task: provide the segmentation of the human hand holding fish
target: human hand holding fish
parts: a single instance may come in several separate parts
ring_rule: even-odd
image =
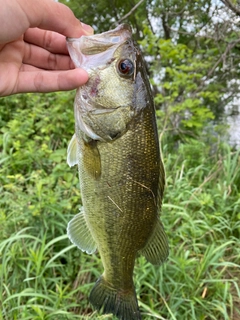
[[[75,68],[69,56],[66,46],[66,37],[79,37],[83,35],[89,35],[93,33],[92,28],[80,22],[68,7],[60,3],[50,0],[43,0],[39,1],[29,0],[0,0],[0,19],[1,23],[0,36],[0,96],[7,96],[15,93],[32,92],[49,92],[63,90],[70,90],[80,86],[88,81],[88,75],[86,71],[79,68]]]

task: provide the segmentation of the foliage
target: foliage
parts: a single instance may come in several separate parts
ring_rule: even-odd
[[[69,169],[66,163],[66,148],[74,129],[72,107],[73,93],[59,93],[46,95],[20,95],[0,100],[1,125],[0,138],[2,148],[0,158],[0,186],[1,190],[0,207],[0,255],[1,259],[0,272],[0,319],[9,320],[30,320],[50,319],[54,320],[89,319],[109,319],[109,316],[101,316],[92,310],[87,298],[94,283],[103,270],[98,254],[90,256],[81,252],[68,241],[66,234],[66,226],[71,217],[78,212],[81,201],[76,173],[76,169]],[[162,213],[162,218],[170,241],[170,258],[161,268],[150,265],[143,257],[139,257],[136,263],[134,279],[143,319],[193,319],[235,320],[239,318],[240,278],[239,260],[240,212],[239,190],[240,180],[240,153],[231,150],[229,146],[221,143],[213,136],[211,141],[205,139],[210,137],[203,134],[201,139],[187,138],[175,148],[165,142],[168,131],[163,134],[163,153],[166,170],[167,183]]]
[[[152,84],[156,91],[155,98],[155,105],[158,110],[158,114],[167,124],[167,128],[175,130],[184,129],[191,129],[192,134],[196,128],[202,128],[209,120],[215,118],[209,107],[209,102],[217,102],[219,91],[215,88],[211,88],[211,83],[207,87],[202,85],[202,79],[207,71],[212,62],[210,57],[208,61],[201,62],[198,56],[195,57],[193,50],[189,49],[185,44],[176,44],[171,40],[158,39],[146,25],[143,31],[145,38],[140,43],[148,55],[158,57],[150,63],[150,69],[153,75]],[[181,118],[181,123],[178,122]]]
[[[76,0],[64,0],[84,22],[94,25],[96,32],[106,31],[122,18],[133,26],[135,36],[147,60],[147,71],[151,80],[157,112],[159,129],[166,171],[166,188],[162,213],[162,218],[170,241],[170,258],[161,268],[150,265],[142,256],[137,259],[134,278],[143,319],[230,320],[240,320],[240,249],[239,245],[240,229],[240,151],[232,150],[219,134],[223,132],[224,124],[215,123],[226,103],[234,101],[239,93],[238,77],[239,73],[239,25],[232,22],[237,20],[234,12],[228,11],[221,2],[206,0],[195,1],[159,0],[141,2],[135,11],[130,11],[139,1],[104,1],[80,3]],[[0,99],[0,310],[0,320],[34,320],[109,319],[109,316],[101,316],[92,310],[87,298],[91,288],[102,271],[101,263],[98,254],[90,256],[79,251],[67,239],[65,226],[81,205],[81,198],[76,168],[70,169],[66,163],[66,149],[74,130],[72,107],[74,92],[43,95],[27,94]]]
[[[68,167],[65,159],[67,142],[69,141],[74,131],[74,122],[72,112],[72,94],[63,94],[33,95],[32,94],[7,98],[0,100],[0,110],[3,110],[0,144],[2,147],[0,165],[0,187],[1,191],[0,208],[0,215],[2,222],[0,225],[0,229],[4,235],[9,222],[11,220],[11,230],[18,229],[18,224],[22,225],[24,220],[27,226],[32,216],[39,216],[40,221],[42,213],[48,214],[51,220],[61,207],[62,212],[68,212],[72,206],[77,204],[79,200],[78,181],[77,177],[73,177],[72,171]],[[71,196],[71,203],[68,201]],[[13,220],[16,226],[12,225]]]

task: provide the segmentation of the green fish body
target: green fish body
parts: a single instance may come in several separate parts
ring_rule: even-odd
[[[98,248],[104,268],[104,273],[97,281],[90,295],[90,301],[94,307],[106,313],[112,313],[122,320],[141,320],[133,280],[133,272],[135,260],[139,253],[144,255],[152,264],[162,264],[168,256],[168,247],[167,238],[159,218],[159,214],[164,188],[164,168],[161,160],[153,99],[140,51],[133,41],[130,28],[126,25],[121,25],[115,29],[99,35],[82,37],[78,39],[68,39],[68,46],[70,54],[76,66],[84,68],[89,72],[89,81],[77,91],[75,102],[75,119],[76,123],[75,132],[68,149],[68,165],[78,164],[83,207],[82,211],[69,222],[68,233],[70,240],[82,250],[90,254]]]

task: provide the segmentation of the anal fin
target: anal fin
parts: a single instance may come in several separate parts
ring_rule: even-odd
[[[95,252],[97,247],[96,243],[92,236],[91,232],[87,224],[84,214],[83,209],[79,214],[75,215],[73,219],[68,223],[67,232],[68,236],[72,243],[73,243],[80,249],[85,252],[89,254],[91,254]]]
[[[167,237],[160,219],[157,219],[157,222],[154,229],[152,234],[149,239],[146,245],[140,252],[149,262],[155,265],[159,265],[161,264],[167,259],[169,252],[168,242]]]

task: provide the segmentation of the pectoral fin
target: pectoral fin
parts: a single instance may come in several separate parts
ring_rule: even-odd
[[[95,179],[97,179],[100,177],[101,173],[101,160],[99,151],[97,146],[97,142],[93,140],[87,143],[84,143],[83,152],[82,151],[83,161],[83,165],[89,175]]]
[[[68,223],[67,232],[69,239],[80,249],[85,252],[89,254],[91,254],[95,252],[97,247],[96,243],[92,236],[91,232],[87,224],[83,210],[78,214]]]
[[[67,153],[67,162],[70,167],[71,167],[77,164],[78,162],[77,156],[78,154],[78,147],[77,143],[76,134],[74,134],[68,146]]]
[[[146,245],[140,252],[143,256],[144,255],[149,262],[155,265],[159,265],[161,264],[167,259],[169,252],[168,242],[167,237],[162,224],[160,220],[158,218],[157,221],[155,228]]]

